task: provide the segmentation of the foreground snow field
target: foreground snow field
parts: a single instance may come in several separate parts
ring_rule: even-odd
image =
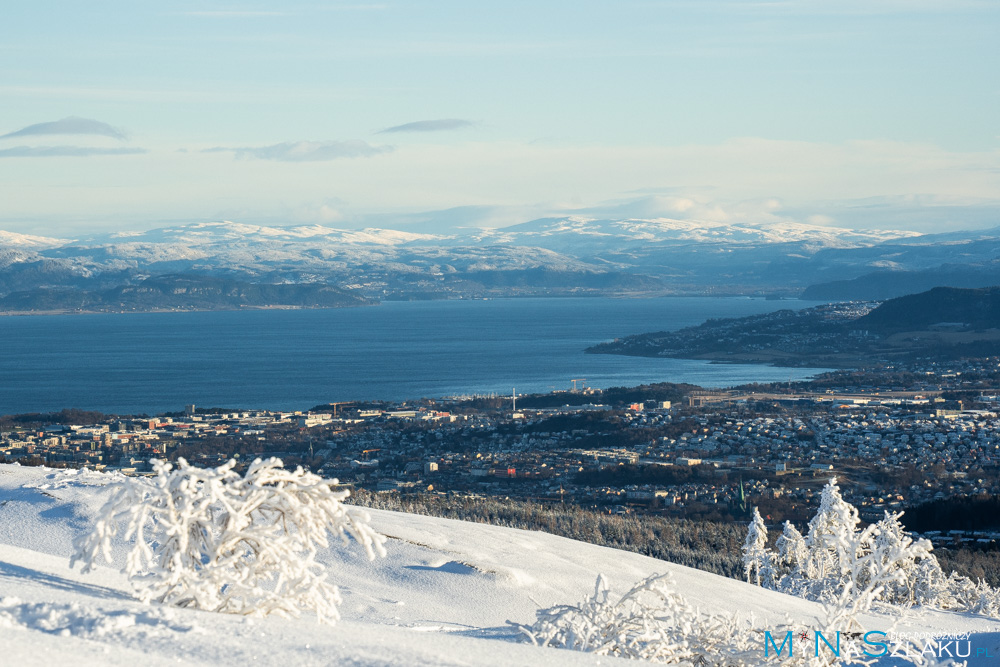
[[[313,617],[257,619],[136,603],[124,575],[109,567],[87,575],[68,568],[74,536],[88,530],[97,509],[103,504],[105,476],[86,472],[69,476],[47,469],[0,465],[0,665],[247,665],[544,665],[636,664],[631,662],[527,644],[507,622],[532,623],[537,607],[576,602],[592,592],[596,575],[604,572],[617,594],[650,574],[671,572],[679,593],[702,609],[754,614],[754,626],[762,631],[784,625],[787,618],[803,630],[821,629],[822,608],[818,604],[666,562],[545,534],[386,511],[371,511],[373,528],[388,536],[387,557],[369,562],[361,549],[332,548],[323,558],[343,596],[342,621],[334,627],[318,624]],[[973,615],[917,610],[895,628],[904,632],[972,633],[973,664],[1000,664],[1000,622]],[[893,620],[872,613],[862,619],[866,630],[887,630]],[[988,651],[990,658],[975,659],[976,648]]]

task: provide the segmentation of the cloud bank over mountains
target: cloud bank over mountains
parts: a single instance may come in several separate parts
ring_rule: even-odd
[[[0,142],[0,197],[6,205],[0,215],[0,228],[29,233],[70,234],[153,227],[163,222],[229,218],[258,224],[283,225],[334,221],[346,227],[391,226],[421,219],[438,228],[451,224],[499,226],[552,215],[754,223],[797,222],[842,227],[928,231],[995,227],[1000,221],[1000,154],[989,151],[948,151],[932,145],[891,142],[814,143],[747,138],[711,145],[652,146],[588,145],[474,140],[383,143],[375,140],[299,140],[253,143],[240,136],[199,145],[194,137],[161,138],[152,145],[133,145],[107,133],[120,132],[104,121],[40,123],[8,132]],[[17,161],[45,159],[46,169],[39,173]],[[44,134],[73,128],[95,131],[90,135]],[[81,172],[80,160],[90,158],[97,167]]]

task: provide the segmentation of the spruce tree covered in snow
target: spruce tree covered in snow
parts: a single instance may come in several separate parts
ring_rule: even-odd
[[[759,586],[764,586],[770,588],[774,585],[773,555],[766,549],[767,539],[767,530],[758,509],[754,507],[753,516],[743,548],[743,563],[746,580]]]
[[[127,478],[113,485],[113,494],[101,511],[93,531],[77,539],[72,564],[81,560],[84,573],[93,569],[102,555],[110,564],[113,541],[116,536],[132,542],[123,570],[129,576],[141,600],[236,614],[297,616],[302,610],[314,611],[323,622],[338,621],[339,590],[327,581],[326,568],[316,560],[319,549],[329,546],[328,535],[338,536],[346,545],[351,537],[361,545],[369,558],[385,554],[383,537],[368,525],[368,513],[342,504],[350,492],[331,488],[335,483],[303,470],[285,471],[279,459],[255,460],[243,477],[234,471],[235,460],[215,469],[196,468],[179,458],[176,468],[164,461],[155,462],[153,479]]]

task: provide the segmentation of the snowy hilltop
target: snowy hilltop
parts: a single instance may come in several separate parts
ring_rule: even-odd
[[[86,575],[68,565],[76,547],[92,534],[115,477],[98,473],[0,465],[0,647],[5,665],[126,665],[139,664],[242,665],[418,665],[637,664],[621,659],[532,644],[523,628],[535,628],[535,642],[553,639],[570,646],[581,623],[612,616],[610,605],[641,581],[654,576],[640,592],[644,605],[666,605],[679,621],[707,614],[743,625],[744,664],[786,664],[788,658],[765,657],[766,631],[781,645],[787,629],[794,629],[795,653],[812,652],[814,631],[826,629],[827,609],[820,603],[654,559],[545,534],[371,509],[368,525],[384,537],[385,556],[370,559],[364,548],[335,539],[314,554],[342,598],[337,624],[321,623],[309,612],[295,618],[226,614],[138,601],[126,576],[120,572],[131,545],[116,537],[107,544],[113,567],[99,566]],[[1000,652],[1000,622],[981,615],[915,608],[897,624],[894,615],[875,610],[856,617],[863,630],[923,637],[929,634],[968,636],[972,664],[994,664]],[[673,637],[688,632],[690,646],[671,649],[673,656],[699,649],[693,638],[711,636],[712,629],[690,628],[679,623],[669,629]],[[553,620],[546,636],[537,620]],[[571,615],[576,626],[557,625]],[[696,659],[673,663],[706,664]]]

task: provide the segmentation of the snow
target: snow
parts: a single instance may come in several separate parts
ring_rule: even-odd
[[[758,243],[771,244],[794,242],[807,242],[817,249],[828,247],[855,247],[871,245],[884,241],[917,237],[919,233],[899,230],[859,230],[785,221],[766,223],[725,222],[714,220],[673,219],[669,218],[606,220],[570,216],[563,218],[547,218],[496,229],[482,230],[481,236],[510,243],[544,243],[543,239],[555,237],[570,245],[588,243],[600,238],[604,244],[625,245],[638,242]]]
[[[152,274],[193,271],[242,276],[254,282],[284,282],[343,281],[359,286],[367,283],[357,275],[433,276],[451,272],[538,269],[579,272],[633,271],[663,276],[664,266],[688,263],[691,245],[704,245],[704,252],[727,253],[737,250],[760,253],[769,262],[777,255],[808,257],[825,248],[868,248],[886,240],[911,238],[914,233],[897,231],[851,230],[790,222],[750,223],[671,219],[667,218],[597,220],[579,216],[536,220],[502,228],[449,228],[437,234],[386,228],[342,229],[320,225],[264,226],[225,221],[180,224],[145,231],[105,233],[73,241],[24,236],[0,231],[0,267],[36,262],[62,275],[92,276],[118,272]],[[864,265],[882,259],[896,261],[875,251],[843,260]],[[902,268],[916,268],[912,258],[897,262]]]
[[[630,664],[622,660],[530,645],[508,622],[531,624],[538,608],[579,601],[592,593],[597,574],[604,573],[614,594],[621,594],[649,575],[670,573],[677,590],[691,605],[716,612],[752,613],[761,629],[783,625],[787,616],[804,628],[820,628],[821,605],[659,560],[540,533],[383,511],[370,510],[372,527],[388,537],[386,557],[369,561],[361,548],[346,549],[336,541],[320,555],[342,595],[341,620],[336,626],[321,625],[312,617],[251,619],[239,616],[144,604],[134,600],[128,580],[116,569],[101,566],[88,575],[68,567],[75,537],[89,530],[95,514],[106,498],[105,476],[87,472],[67,477],[53,470],[0,465],[0,653],[2,665],[130,665],[134,664],[263,665],[551,665]],[[916,632],[973,632],[975,645],[989,646],[992,656],[1000,652],[1000,622],[972,615],[919,610],[896,630]],[[872,614],[862,618],[866,629],[887,629],[891,620]],[[123,563],[125,544],[112,552],[117,563]]]
[[[0,247],[14,247],[22,249],[39,249],[57,247],[65,245],[71,242],[69,240],[22,234],[0,230]]]
[[[119,232],[103,237],[98,237],[91,241],[99,247],[110,240],[114,243],[123,238],[148,244],[195,244],[209,246],[216,246],[234,243],[266,244],[275,242],[290,243],[337,244],[341,243],[365,245],[390,246],[420,241],[435,242],[447,237],[402,231],[370,228],[359,230],[349,230],[332,228],[321,225],[305,225],[285,227],[260,226],[227,221],[183,224],[176,227],[155,229],[146,231]]]

